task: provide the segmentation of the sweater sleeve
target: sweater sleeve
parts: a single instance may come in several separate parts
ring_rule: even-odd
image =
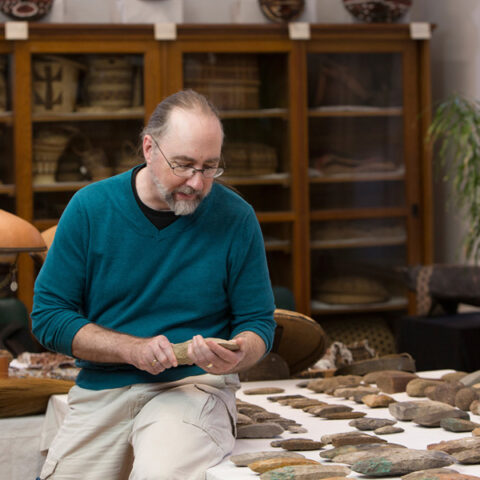
[[[34,291],[34,302],[32,314],[32,330],[38,341],[48,349],[72,356],[72,342],[75,335],[88,321],[82,313],[87,264],[88,238],[88,220],[78,195],[73,197],[64,212],[59,222],[51,248],[36,280]]]
[[[232,337],[243,331],[251,331],[259,335],[263,340],[266,346],[266,352],[270,351],[272,347],[275,328],[276,324],[273,317],[275,306],[268,270],[262,233],[254,213],[251,209],[248,215],[244,217],[242,226],[235,232],[229,257],[228,291],[232,312]]]

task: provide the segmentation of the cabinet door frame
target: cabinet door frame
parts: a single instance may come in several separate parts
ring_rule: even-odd
[[[304,254],[306,245],[305,231],[307,215],[303,169],[305,168],[305,156],[302,151],[304,147],[304,139],[297,126],[302,119],[301,92],[304,87],[303,76],[303,61],[301,48],[299,44],[288,39],[288,32],[284,26],[251,26],[194,26],[180,26],[177,40],[168,45],[168,61],[171,73],[168,79],[168,90],[171,94],[184,86],[183,71],[183,54],[209,52],[222,53],[283,54],[287,55],[288,107],[288,131],[290,150],[290,186],[291,206],[288,211],[276,212],[264,212],[257,215],[260,223],[283,222],[291,224],[292,232],[291,246],[292,278],[293,291],[297,310],[306,311],[308,303],[305,272],[307,267]]]
[[[340,218],[371,218],[387,216],[405,219],[407,229],[406,264],[413,265],[432,262],[432,212],[431,181],[431,153],[424,141],[430,119],[430,101],[428,53],[428,42],[410,40],[407,25],[398,25],[387,27],[379,25],[357,25],[347,29],[343,26],[331,26],[325,29],[314,27],[312,38],[307,44],[305,58],[310,54],[337,53],[369,54],[384,53],[400,54],[402,65],[402,95],[403,159],[405,170],[405,206],[396,208],[360,209],[357,217],[346,215]],[[309,204],[309,226],[313,220],[337,218],[334,211],[321,215],[311,209]],[[415,314],[415,296],[408,292],[408,314]],[[306,106],[305,132],[308,132],[308,106]],[[310,270],[307,288],[311,289],[312,275]],[[308,250],[309,262],[311,265],[311,251],[309,246]],[[310,183],[307,177],[306,182],[309,191]],[[426,72],[426,78],[422,79],[422,72]],[[346,212],[339,211],[335,213],[341,215]],[[309,155],[307,138],[307,156]]]
[[[153,39],[153,26],[117,25],[100,25],[87,28],[82,25],[68,25],[37,24],[29,26],[29,40],[14,42],[14,54],[15,58],[13,76],[15,86],[13,94],[14,116],[14,137],[16,194],[16,214],[42,229],[47,228],[49,223],[36,222],[34,216],[34,192],[32,178],[33,143],[32,92],[31,78],[32,74],[31,68],[33,56],[45,54],[58,55],[93,54],[119,54],[142,55],[144,59],[143,89],[144,93],[144,124],[161,98],[164,91],[160,67],[165,65],[165,46]],[[19,286],[18,297],[30,311],[33,304],[34,267],[32,260],[25,254],[20,256],[18,263],[19,269]]]

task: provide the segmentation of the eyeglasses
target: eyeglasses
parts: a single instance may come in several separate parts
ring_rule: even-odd
[[[220,167],[206,167],[202,169],[198,169],[192,166],[172,165],[164,154],[162,150],[153,136],[151,136],[152,139],[160,152],[171,169],[174,175],[183,178],[190,178],[194,176],[198,172],[202,174],[206,178],[216,178],[220,176],[224,173],[224,168]]]

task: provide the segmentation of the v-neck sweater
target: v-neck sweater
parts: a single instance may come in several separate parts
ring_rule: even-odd
[[[275,323],[273,318],[274,304],[261,231],[252,207],[229,188],[214,183],[210,192],[193,214],[182,216],[165,228],[158,230],[146,217],[136,202],[131,186],[131,171],[89,185],[77,192],[72,198],[60,219],[54,240],[35,283],[32,329],[37,339],[48,349],[72,356],[72,341],[79,329],[91,322],[110,329],[139,337],[165,336],[173,343],[183,342],[197,335],[229,339],[243,331],[252,331],[262,337],[268,352],[272,345]],[[97,363],[77,359],[77,364],[82,367],[76,383],[83,388],[96,389],[115,388],[137,383],[174,381],[188,376],[203,374],[203,370],[196,366],[182,366],[168,369],[157,375],[152,375],[131,365]]]

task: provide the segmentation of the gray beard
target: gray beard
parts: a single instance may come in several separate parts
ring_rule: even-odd
[[[204,195],[190,187],[186,186],[177,188],[171,192],[168,192],[160,181],[156,177],[152,175],[153,181],[158,191],[171,210],[176,215],[190,215],[195,211],[203,199]],[[196,193],[196,197],[192,200],[187,201],[183,200],[175,200],[174,195],[177,191],[183,193],[190,195]]]

